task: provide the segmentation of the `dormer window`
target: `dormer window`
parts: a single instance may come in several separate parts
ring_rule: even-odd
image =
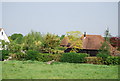
[[[3,31],[2,34],[3,36]]]

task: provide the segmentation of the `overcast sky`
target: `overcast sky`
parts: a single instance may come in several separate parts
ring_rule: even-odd
[[[87,32],[87,34],[93,34],[100,35],[104,35],[104,32],[108,26],[110,30],[110,33],[114,36],[118,35],[118,7],[117,2],[70,2],[47,2],[3,2],[2,4],[2,8],[0,6],[0,8],[2,11],[2,24],[0,24],[0,26],[4,28],[8,36],[14,33],[21,33],[25,35],[31,31],[32,30],[44,33],[48,32],[53,33],[60,35],[64,34],[68,31],[76,31]],[[1,16],[1,12],[0,14]]]

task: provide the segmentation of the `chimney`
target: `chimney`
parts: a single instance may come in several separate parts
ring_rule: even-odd
[[[84,40],[86,37],[86,32],[84,32]]]
[[[84,37],[86,37],[86,32],[84,32]]]

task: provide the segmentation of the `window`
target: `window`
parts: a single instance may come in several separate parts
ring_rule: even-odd
[[[3,36],[3,31],[2,34]]]

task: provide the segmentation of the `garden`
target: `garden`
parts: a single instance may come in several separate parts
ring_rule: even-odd
[[[64,47],[60,46],[60,44],[61,40],[66,36],[64,35],[60,36],[53,34],[49,33],[45,34],[40,34],[42,33],[38,32],[31,31],[31,32],[24,36],[21,34],[14,34],[10,36],[9,37],[10,43],[3,41],[2,42],[2,46],[3,50],[1,50],[2,54],[1,62],[2,64],[2,78],[5,79],[118,79],[118,67],[120,63],[120,61],[119,63],[120,57],[118,56],[114,56],[110,55],[109,47],[108,43],[109,41],[109,37],[106,36],[105,40],[106,40],[102,45],[99,52],[98,53],[95,57],[91,57],[89,54],[85,53],[77,53],[75,49],[76,48],[82,49],[82,41],[77,42],[77,47],[73,47],[75,48],[70,52],[66,53],[63,51],[68,47]],[[72,44],[74,40],[75,41],[78,40],[81,34],[81,32],[76,31],[72,32],[74,31],[70,32],[67,32],[67,34],[71,41]],[[114,43],[114,47],[116,42],[111,42]]]

